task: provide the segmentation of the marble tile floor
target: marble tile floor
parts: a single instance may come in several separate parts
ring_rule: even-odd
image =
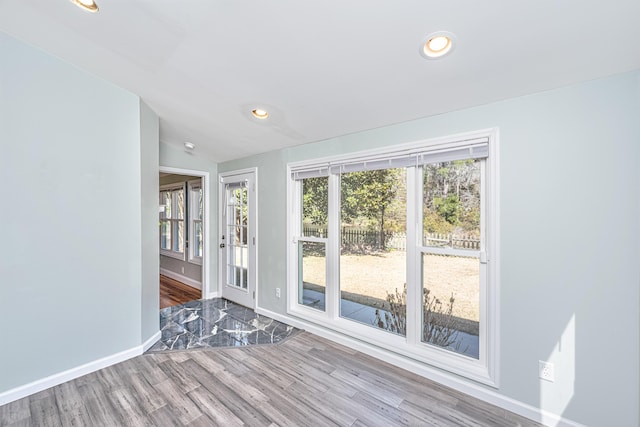
[[[293,327],[264,316],[256,314],[253,310],[221,298],[216,298],[205,300],[198,300],[175,306],[165,308],[160,311],[161,339],[149,349],[146,353],[160,352],[164,351],[214,347],[232,347],[267,344],[277,344],[300,331]]]

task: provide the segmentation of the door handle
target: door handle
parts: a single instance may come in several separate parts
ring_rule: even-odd
[[[220,248],[224,248],[225,246],[224,242],[223,244],[222,242],[219,246]]]

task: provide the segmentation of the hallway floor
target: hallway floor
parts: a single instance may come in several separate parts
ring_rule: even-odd
[[[161,339],[147,351],[148,353],[172,350],[182,350],[198,348],[223,347],[234,347],[261,344],[276,344],[295,334],[298,330],[290,326],[264,316],[259,315],[250,309],[221,298],[215,298],[207,300],[198,300],[175,306],[165,308],[160,311],[160,317]]]
[[[163,275],[160,275],[160,308],[162,309],[202,298],[202,292],[198,289]]]

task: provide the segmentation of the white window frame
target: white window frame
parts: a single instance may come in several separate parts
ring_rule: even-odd
[[[196,180],[187,181],[188,197],[188,205],[186,214],[188,218],[188,262],[199,265],[202,265],[203,260],[201,256],[195,255],[195,229],[196,231],[195,223],[200,222],[202,229],[202,233],[203,239],[205,234],[204,229],[204,223],[203,219],[196,219],[195,216],[199,210],[197,195],[198,190],[203,191],[201,181],[200,179]],[[205,214],[203,208],[203,215]],[[204,242],[203,244],[203,250],[204,248]]]
[[[288,198],[287,217],[288,247],[287,310],[289,314],[406,357],[465,377],[493,387],[499,387],[499,235],[498,130],[494,128],[470,133],[391,146],[387,148],[354,153],[346,155],[287,164],[287,184]],[[339,279],[340,235],[339,206],[340,189],[340,171],[401,158],[405,159],[413,153],[428,153],[433,156],[455,149],[466,149],[481,140],[488,143],[488,156],[481,163],[481,185],[482,235],[481,249],[478,254],[481,263],[480,302],[479,359],[473,358],[421,342],[418,332],[403,337],[344,318],[339,315],[340,298]],[[298,241],[326,241],[326,270],[325,311],[298,304]],[[302,237],[300,216],[302,191],[301,180],[293,177],[296,172],[299,179],[308,174],[312,176],[329,176],[329,198],[328,235],[326,239]],[[407,201],[407,283],[417,283],[420,278],[422,253],[433,250],[422,246],[422,205],[416,197],[410,196]],[[421,298],[414,294],[418,291],[416,285],[408,287],[407,321],[420,322]],[[422,174],[419,167],[408,165],[407,170],[407,195],[417,195],[422,186]]]
[[[173,218],[169,220],[172,225],[171,227],[172,233],[172,249],[163,249],[161,243],[162,236],[161,229],[159,234],[160,244],[160,254],[166,256],[184,261],[186,257],[186,250],[182,252],[173,250],[174,243],[176,237],[173,232],[175,230],[172,223],[183,221],[183,231],[184,229],[182,247],[186,249],[186,236],[187,216],[186,205],[183,210],[184,214],[183,219]],[[160,187],[159,194],[169,191],[182,190],[185,196],[183,199],[187,197],[185,185],[183,182],[178,184],[168,184]],[[160,221],[167,220],[163,218],[160,218]],[[175,205],[171,208],[175,210]]]

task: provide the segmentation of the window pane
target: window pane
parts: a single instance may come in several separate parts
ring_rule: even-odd
[[[172,217],[171,204],[171,192],[163,192],[162,194],[163,200],[163,204],[165,208],[164,211],[164,218],[170,218]]]
[[[248,234],[247,231],[247,226],[238,226],[240,227],[236,227],[236,240],[238,244],[245,245],[246,247],[247,243]]]
[[[248,238],[248,210],[247,187],[232,189],[230,193],[231,197],[229,199],[229,209],[230,215],[229,219],[233,224],[229,224],[228,233],[229,236],[234,236],[235,245],[246,245]]]
[[[233,192],[233,197],[231,197],[231,204],[236,207],[236,224],[246,224],[247,210],[247,190],[246,186],[241,188],[236,188]]]
[[[203,231],[201,222],[194,222],[194,256],[198,257],[202,257],[203,251]]]
[[[466,160],[431,164],[424,166],[423,204],[423,246],[429,246],[476,250],[480,249],[480,160]]]
[[[235,274],[234,285],[238,287],[240,287],[241,281],[241,268],[239,267],[235,267]]]
[[[303,190],[302,201],[302,236],[310,236],[323,238],[327,237],[328,199],[328,177],[312,178],[304,179],[302,183]]]
[[[227,261],[229,265],[236,265],[236,247],[233,241],[229,241],[226,247],[227,254]]]
[[[340,272],[341,316],[400,335],[405,335],[406,307],[406,256],[403,245],[396,243],[406,241],[406,170],[402,168],[348,173],[341,176],[341,243]]]
[[[299,260],[298,270],[299,274],[298,281],[298,292],[299,298],[298,303],[323,311],[325,310],[326,268],[326,252],[325,243],[311,242],[306,242],[300,241],[298,247]]]
[[[161,238],[161,249],[170,250],[172,249],[171,242],[171,226],[170,221],[164,219],[161,223],[161,232],[160,230]]]
[[[241,286],[243,289],[247,289],[248,285],[247,278],[247,268],[241,268],[242,279],[241,280]]]
[[[180,189],[181,190],[175,190],[174,192],[174,196],[176,204],[175,208],[176,214],[176,218],[179,219],[184,219],[185,217],[184,215],[185,211],[184,194],[184,190]]]
[[[240,225],[244,224],[243,210],[241,206],[235,206],[234,209],[234,223],[238,226],[242,226]],[[239,231],[237,234],[239,235]]]
[[[234,266],[232,264],[228,264],[227,267],[228,276],[227,279],[227,284],[235,286],[237,286],[238,281],[236,279],[236,273],[235,275],[236,270]]]
[[[236,264],[240,270],[241,278],[239,282],[241,287],[246,290],[247,286],[247,282],[248,260],[248,247],[245,245],[240,246],[236,247]]]
[[[201,188],[199,189],[198,189],[196,193],[197,195],[197,206],[195,215],[196,219],[201,220],[203,219],[203,193]]]
[[[184,251],[184,221],[174,220],[173,223],[173,233],[175,237],[173,244],[173,251],[181,253],[185,252]]]
[[[422,341],[429,344],[434,345],[475,358],[479,357],[480,266],[478,258],[427,254],[422,254],[423,282],[423,308]]]
[[[244,246],[240,249],[242,249],[242,261],[240,265],[246,270],[247,268],[248,270],[248,264],[249,256],[248,247],[246,246]]]
[[[227,268],[228,274],[227,280],[229,285],[235,286],[246,290],[248,286],[248,250],[247,246],[239,245],[232,242],[226,248],[227,252],[228,262]]]

